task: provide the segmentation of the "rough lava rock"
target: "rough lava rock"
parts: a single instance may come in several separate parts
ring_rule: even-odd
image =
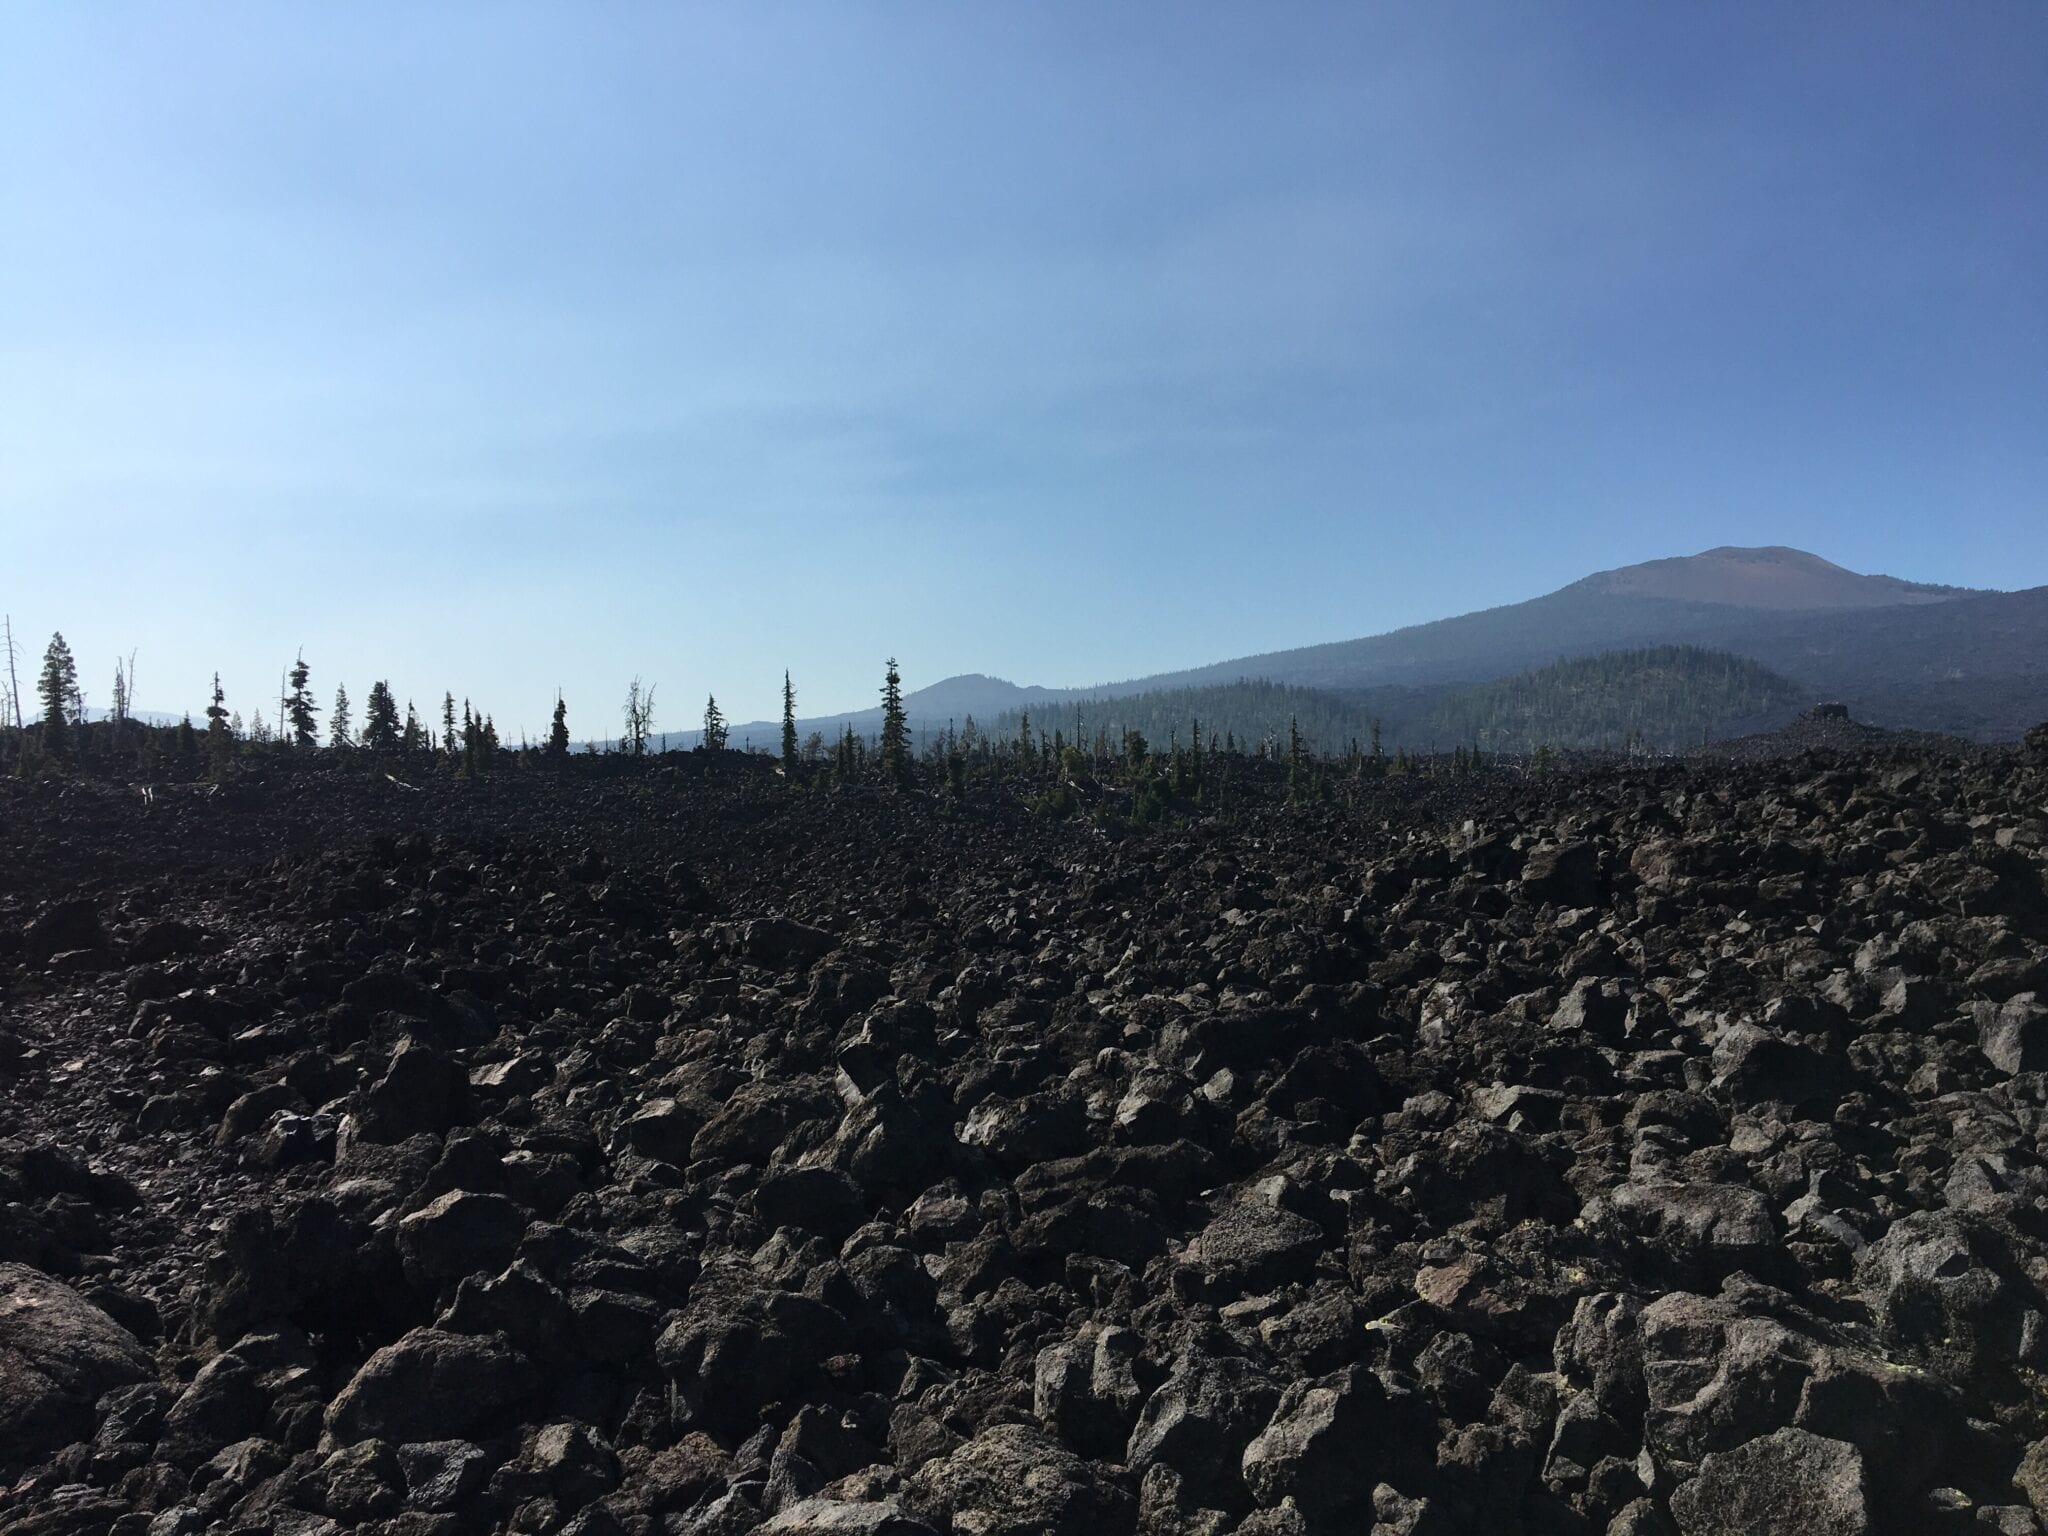
[[[521,760],[460,776],[430,757],[246,752],[216,786],[165,760],[147,797],[108,758],[0,792],[0,1532],[414,1536],[1003,1536],[1036,1533],[1672,1536],[2045,1530],[2048,1454],[2038,1390],[2048,1356],[2048,756],[1895,737],[1827,719],[1684,756],[1330,763],[1306,797],[1272,758],[1161,746],[1143,817],[1121,761],[974,746],[961,785],[923,775],[912,792],[736,751]]]

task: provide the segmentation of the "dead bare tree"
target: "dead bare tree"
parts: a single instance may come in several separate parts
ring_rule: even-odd
[[[4,643],[8,668],[9,698],[12,704],[15,726],[18,731],[23,728],[20,701],[20,693],[16,668],[18,649],[12,635],[10,614],[4,617]]]
[[[645,755],[654,714],[655,685],[644,684],[637,675],[631,682],[623,710],[625,729],[621,744],[623,750],[636,757]]]

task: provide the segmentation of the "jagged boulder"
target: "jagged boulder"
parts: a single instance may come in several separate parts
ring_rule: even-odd
[[[68,1286],[21,1264],[0,1263],[0,1470],[17,1470],[67,1442],[88,1438],[95,1424],[95,1405],[105,1393],[154,1379],[153,1362],[134,1336]]]

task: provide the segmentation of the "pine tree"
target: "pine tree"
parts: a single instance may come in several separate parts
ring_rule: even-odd
[[[43,739],[46,749],[54,756],[63,756],[69,746],[72,723],[71,707],[78,688],[75,661],[61,632],[56,632],[49,643],[37,685],[37,691],[43,705]]]
[[[547,756],[554,758],[565,758],[569,752],[570,740],[566,719],[566,702],[559,692],[555,707],[545,751]]]
[[[786,669],[783,696],[783,709],[781,743],[781,756],[786,773],[794,776],[798,767],[798,736],[795,717],[795,696],[790,676]]]
[[[285,699],[285,710],[291,732],[291,745],[296,749],[310,750],[318,746],[316,713],[309,690],[309,669],[300,652],[288,675],[289,692]]]
[[[379,679],[371,685],[366,702],[362,742],[365,747],[380,751],[389,751],[397,746],[400,730],[396,702],[387,682]]]
[[[709,696],[703,718],[702,746],[705,751],[714,752],[723,751],[727,746],[729,735],[729,727],[713,696]]]
[[[908,726],[902,696],[900,675],[895,657],[887,660],[883,697],[883,717],[880,750],[883,772],[890,781],[900,785],[908,782],[911,768]]]
[[[205,712],[209,722],[207,729],[209,736],[225,735],[228,730],[229,711],[225,708],[223,688],[217,671],[213,678],[211,701]]]
[[[410,756],[423,750],[427,740],[426,733],[418,718],[412,701],[408,699],[404,726],[400,746],[405,755]]]
[[[217,671],[214,675],[211,701],[205,712],[208,719],[207,736],[207,751],[212,768],[216,774],[224,769],[229,759],[232,739],[229,724],[229,712],[224,705],[224,692]]]
[[[442,718],[443,727],[441,748],[445,755],[452,759],[456,754],[459,744],[456,727],[455,706],[452,691],[444,693],[444,704]]]
[[[329,747],[336,749],[344,749],[353,745],[352,722],[349,700],[344,685],[338,685],[329,725]]]

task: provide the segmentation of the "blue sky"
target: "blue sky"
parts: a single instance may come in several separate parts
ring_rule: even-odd
[[[1794,543],[1861,570],[2005,588],[2048,581],[2048,9],[2032,0],[1937,4],[1511,4],[17,5],[0,16],[0,602],[35,649],[61,626],[102,704],[116,655],[139,649],[143,706],[195,709],[215,668],[247,710],[302,645],[322,691],[384,677],[426,709],[447,688],[536,731],[560,685],[579,733],[607,731],[633,674],[659,681],[662,724],[687,729],[710,690],[740,719],[774,713],[784,666],[818,712],[868,703],[891,652],[913,687],[962,670],[1073,685],[1364,633],[1538,594],[1595,569],[1727,543]]]

